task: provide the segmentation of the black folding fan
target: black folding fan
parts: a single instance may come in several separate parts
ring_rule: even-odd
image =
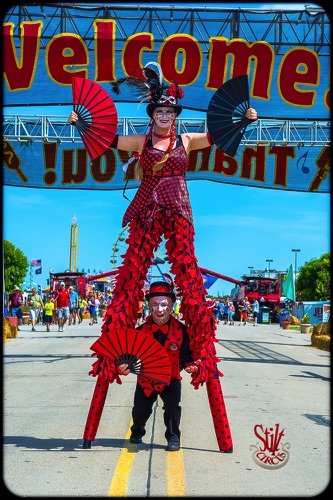
[[[102,335],[91,347],[93,351],[107,358],[114,360],[116,365],[127,363],[131,373],[145,377],[166,385],[170,384],[171,368],[170,361],[166,350],[151,336],[149,336],[141,331],[128,328],[130,329],[119,329]]]
[[[246,110],[250,107],[249,94],[248,75],[244,74],[233,78],[224,83],[214,94],[210,101],[207,112],[207,127],[213,141],[216,146],[230,156],[234,156],[247,126],[251,121],[246,116]]]
[[[91,160],[93,160],[99,156],[109,147],[113,140],[117,130],[118,116],[114,103],[110,95],[101,86],[96,83],[84,78],[72,77],[72,91],[74,110],[77,114],[79,118],[75,124]]]

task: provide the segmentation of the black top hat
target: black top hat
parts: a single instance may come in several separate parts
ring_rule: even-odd
[[[169,91],[173,84],[171,84],[169,88],[170,89],[166,89],[158,101],[151,102],[147,107],[146,110],[147,114],[152,118],[153,118],[153,112],[155,108],[160,107],[173,107],[178,117],[182,111],[182,105],[178,104],[178,100],[177,96],[169,95]]]
[[[168,86],[162,83],[163,77],[162,71],[160,65],[155,62],[148,62],[143,69],[144,80],[134,77],[127,77],[121,78],[111,84],[112,89],[116,94],[120,94],[120,87],[122,83],[126,83],[129,88],[140,92],[139,98],[141,98],[143,102],[149,100],[150,102],[148,105],[146,110],[148,115],[152,118],[154,109],[157,107],[173,107],[178,116],[182,111],[182,105],[178,104],[178,99],[182,99],[185,94],[175,81]],[[153,65],[157,67],[158,71],[158,74],[152,69],[146,66]]]
[[[150,288],[148,293],[146,293],[145,298],[149,301],[150,298],[158,296],[163,296],[170,297],[174,303],[176,301],[176,297],[173,291],[172,285],[169,283],[165,281],[157,281],[152,283],[151,282]]]

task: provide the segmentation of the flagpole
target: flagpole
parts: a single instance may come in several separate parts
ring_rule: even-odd
[[[293,254],[294,252],[295,258],[295,268],[294,272],[295,276],[294,283],[294,291],[295,303],[296,301],[296,289],[297,271],[297,253],[300,252],[300,249],[292,249]]]
[[[32,263],[30,260],[30,274],[29,272],[30,278],[30,282],[29,284],[30,288],[30,292],[32,288]]]

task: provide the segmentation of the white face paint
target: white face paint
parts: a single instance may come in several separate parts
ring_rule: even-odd
[[[149,299],[148,304],[153,320],[156,324],[161,325],[167,323],[170,317],[173,310],[173,303],[171,297],[161,296],[156,296],[158,297],[153,297]]]
[[[154,110],[153,116],[155,121],[155,122],[158,127],[165,128],[169,128],[173,122],[175,118],[176,114],[174,110],[174,108],[168,107],[159,107]]]

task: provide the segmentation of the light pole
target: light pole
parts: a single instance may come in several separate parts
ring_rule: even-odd
[[[266,262],[268,262],[268,275],[269,275],[268,277],[270,278],[270,263],[274,261],[271,259],[266,259]]]
[[[297,253],[300,252],[300,249],[292,249],[292,252],[296,253],[295,254],[295,272],[294,270],[295,274],[295,282],[296,284],[297,274]]]
[[[248,266],[248,268],[250,271],[250,275],[252,275],[252,268],[253,270],[254,266]]]
[[[49,270],[49,282],[50,290],[50,294],[52,294],[52,276],[53,270],[51,267]]]
[[[297,253],[300,252],[300,249],[292,249],[292,251],[295,255],[295,268],[294,273],[295,277],[294,281],[295,301],[296,299],[296,288],[297,272]]]

